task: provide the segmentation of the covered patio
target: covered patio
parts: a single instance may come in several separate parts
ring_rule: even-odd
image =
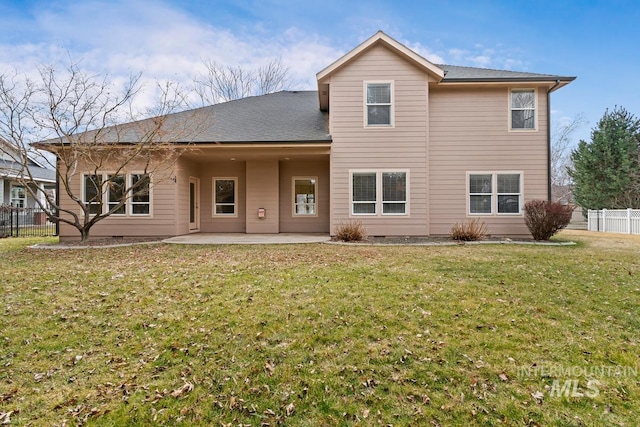
[[[172,237],[164,240],[163,243],[200,245],[209,244],[242,244],[246,245],[265,244],[298,244],[321,243],[331,240],[329,233],[289,233],[267,234],[224,233],[195,233],[186,235]]]

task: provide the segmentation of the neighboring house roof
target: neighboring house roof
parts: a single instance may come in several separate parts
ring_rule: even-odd
[[[30,162],[28,166],[29,172],[32,178],[36,181],[55,183],[56,179],[56,171],[40,167],[33,162]],[[0,178],[15,178],[21,175],[22,167],[20,163],[6,160],[0,160]],[[26,174],[22,174],[22,175],[26,176]]]
[[[17,149],[8,142],[1,138],[0,139],[0,143],[2,146],[0,149],[0,178],[16,178],[21,176],[23,169],[21,163],[13,161],[14,158],[19,158]],[[27,167],[32,177],[37,181],[48,182],[52,183],[56,181],[56,172],[53,170],[47,169],[34,159],[30,157],[28,158]]]

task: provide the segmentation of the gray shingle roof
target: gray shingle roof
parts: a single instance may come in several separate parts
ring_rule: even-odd
[[[195,142],[299,142],[330,141],[332,137],[328,133],[328,117],[326,113],[320,111],[318,105],[318,96],[316,91],[284,91],[266,95],[250,97],[202,108],[200,111],[210,116],[210,123],[204,126],[201,132],[195,136]]]
[[[31,163],[28,166],[30,173],[34,180],[39,181],[44,181],[55,182],[56,178],[56,172],[53,170],[43,168]],[[11,177],[19,175],[21,170],[21,165],[18,163],[6,160],[0,160],[0,177],[7,176]]]
[[[214,143],[224,143],[331,142],[331,137],[328,132],[328,113],[319,110],[318,91],[282,91],[276,93],[250,97],[173,114],[167,117],[164,128],[166,141],[171,142]],[[443,82],[460,82],[557,81],[572,81],[574,77],[564,77],[552,75],[447,65],[439,65],[446,72]],[[108,143],[136,143],[143,139],[144,132],[154,128],[153,121],[148,119],[139,122],[127,123],[112,128],[101,133],[102,141]],[[91,139],[93,132],[87,132],[78,136]],[[44,142],[41,146],[59,141],[51,140]]]
[[[543,74],[492,69],[447,65],[437,65],[445,71],[445,76],[442,82],[455,81],[466,81],[470,82],[477,81],[544,81],[567,80],[574,80],[574,77],[567,77],[548,74]]]

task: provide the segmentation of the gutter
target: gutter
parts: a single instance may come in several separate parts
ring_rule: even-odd
[[[551,114],[550,93],[561,84],[559,78],[552,87],[548,89],[547,94],[547,164],[548,194],[548,201],[552,201],[552,187],[551,164]]]

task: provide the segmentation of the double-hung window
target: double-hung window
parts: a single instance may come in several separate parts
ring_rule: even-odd
[[[150,215],[151,211],[150,176],[146,174],[110,174],[87,174],[82,177],[82,201],[88,208],[90,214],[100,214],[109,212],[113,215]]]
[[[294,177],[293,180],[294,208],[293,212],[294,216],[313,216],[317,215],[317,177]]]
[[[512,173],[507,174],[496,174],[497,186],[497,214],[519,214],[521,210],[521,189],[520,174]]]
[[[535,90],[531,89],[512,89],[510,92],[510,128],[513,130],[535,130],[537,125],[536,122],[536,101]]]
[[[365,93],[366,113],[365,122],[366,126],[393,126],[393,87],[391,82],[367,82],[365,85],[366,95]]]
[[[126,212],[126,203],[120,204],[125,197],[126,183],[126,179],[125,175],[107,175],[107,201],[108,211],[116,214],[124,215]]]
[[[351,171],[351,215],[408,215],[408,171]]]
[[[130,187],[131,195],[130,199],[131,215],[149,215],[151,211],[150,184],[150,176],[147,174],[130,174]]]
[[[236,204],[237,196],[237,178],[213,178],[214,194],[214,205],[213,212],[215,216],[236,216],[237,214]]]
[[[377,215],[377,174],[374,172],[352,172],[352,213],[355,215]]]
[[[26,192],[24,186],[12,186],[11,189],[10,196],[12,206],[20,208],[24,208],[26,205]]]
[[[83,175],[83,202],[88,208],[90,214],[100,214],[102,210],[103,193],[102,184],[103,179],[102,175]]]
[[[522,173],[472,173],[468,174],[468,180],[469,214],[474,215],[513,214],[517,215],[522,213]]]

